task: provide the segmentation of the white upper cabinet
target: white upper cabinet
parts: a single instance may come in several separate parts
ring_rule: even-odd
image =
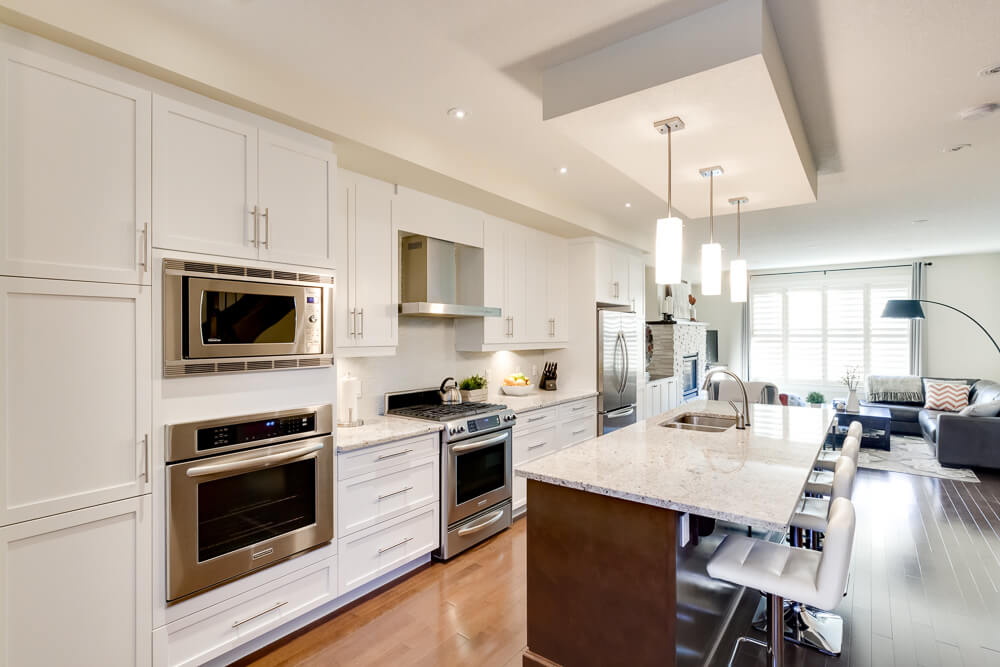
[[[336,329],[336,344],[340,354],[347,356],[367,356],[393,353],[398,340],[398,235],[393,221],[394,199],[394,185],[344,170],[339,170],[337,208],[334,216],[335,244],[337,251],[338,283]]]
[[[152,610],[151,497],[148,495],[0,528],[0,617],[0,664],[4,667],[48,667],[54,665],[81,665],[109,667],[146,667],[152,663]]]
[[[258,135],[255,127],[160,96],[154,96],[153,163],[154,243],[156,247],[250,259],[258,258],[260,218],[255,212],[258,202]]]
[[[501,317],[484,317],[481,323],[473,321],[456,321],[456,330],[464,333],[465,329],[470,330],[482,328],[482,344],[503,344],[508,341],[510,332],[506,299],[507,289],[507,265],[505,248],[507,236],[506,228],[500,219],[488,218],[483,226],[484,249],[483,260],[483,306],[501,307]],[[475,341],[470,343],[475,348]]]
[[[629,301],[629,255],[622,249],[603,243],[596,243],[595,255],[596,295],[599,302],[623,305],[631,305]]]
[[[628,304],[633,311],[642,315],[645,309],[645,263],[642,257],[638,256],[630,256],[628,259]]]
[[[395,224],[398,230],[409,233],[427,236],[479,248],[483,247],[483,213],[469,207],[405,187],[400,186],[394,201],[393,212]]]
[[[569,252],[567,240],[549,235],[547,245],[548,251],[545,260],[547,271],[547,320],[551,320],[551,327],[548,331],[550,341],[568,343],[569,287]]]
[[[336,158],[331,154],[260,130],[258,143],[259,157],[259,203],[263,210],[261,226],[261,259],[287,263],[326,267],[334,267],[333,236],[330,222],[333,202]]]
[[[336,160],[333,154],[259,129],[254,126],[160,96],[153,97],[153,173],[154,245],[159,248],[329,268],[334,266],[332,217]]]
[[[151,304],[149,287],[129,285],[0,277],[0,368],[4,369],[0,382],[0,468],[17,473],[0,475],[0,526],[147,493],[150,473]]]
[[[525,311],[525,341],[545,341],[551,337],[552,325],[548,301],[549,235],[535,230],[526,230],[527,241],[525,253],[525,280],[526,288]]]
[[[1,274],[89,281],[150,284],[150,275],[146,269],[150,215],[150,92],[8,45],[0,45],[3,60],[0,75],[0,268]]]

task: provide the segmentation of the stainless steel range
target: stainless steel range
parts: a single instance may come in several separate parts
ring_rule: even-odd
[[[445,560],[511,526],[512,468],[512,428],[516,422],[516,415],[504,405],[484,403],[442,403],[442,393],[437,388],[385,394],[385,414],[443,423],[441,461],[441,531],[440,548],[433,554],[437,558]]]

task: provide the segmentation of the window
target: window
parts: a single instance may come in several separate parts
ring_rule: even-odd
[[[882,319],[880,315],[888,298],[910,298],[911,271],[908,267],[900,269],[878,269],[799,274],[752,276],[750,284],[750,379],[774,382],[784,391],[803,392],[843,387],[839,381],[847,367],[856,366],[861,369],[863,378],[870,374],[903,375],[910,373],[910,324],[908,320]]]

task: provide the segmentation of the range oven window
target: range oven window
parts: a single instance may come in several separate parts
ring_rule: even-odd
[[[316,519],[316,459],[301,461],[198,484],[198,561],[201,562],[315,523]]]
[[[295,343],[296,313],[295,297],[288,295],[273,295],[207,290],[201,293],[201,326],[202,342],[206,345],[273,343]]]
[[[461,504],[497,489],[504,488],[506,481],[506,442],[500,444],[464,453],[457,456],[456,464],[457,494],[456,503]]]

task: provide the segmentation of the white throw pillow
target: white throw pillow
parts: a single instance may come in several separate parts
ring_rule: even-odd
[[[946,382],[942,382],[927,380],[925,384],[925,409],[953,412],[958,412],[968,406],[968,400],[970,389],[969,385]]]
[[[984,402],[970,404],[958,413],[962,416],[985,417],[993,417],[1000,416],[1000,400]]]

